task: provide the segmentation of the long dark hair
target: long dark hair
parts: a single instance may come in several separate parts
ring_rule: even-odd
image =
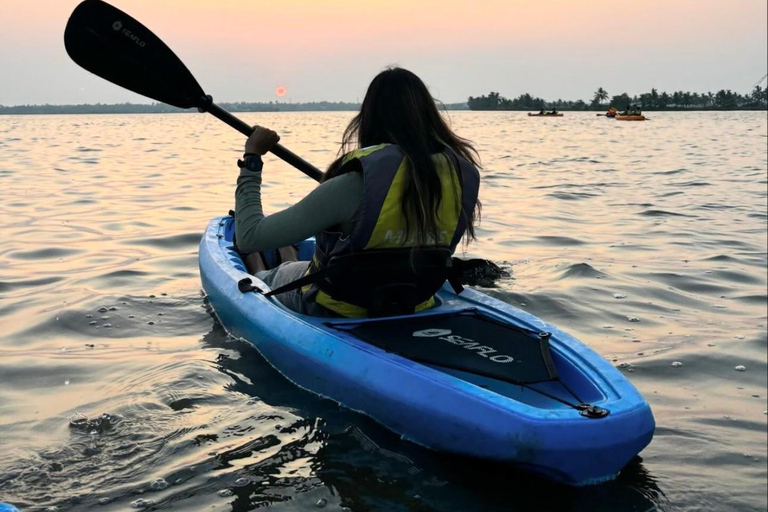
[[[379,73],[369,86],[359,112],[351,121],[344,132],[340,152],[344,154],[354,149],[386,143],[396,144],[404,151],[409,164],[403,198],[402,210],[406,221],[406,240],[410,239],[411,229],[420,247],[436,243],[439,239],[436,221],[442,196],[442,188],[432,155],[448,149],[479,167],[479,157],[471,142],[453,133],[441,115],[433,98],[420,78],[410,71],[396,66]],[[459,212],[466,220],[466,243],[475,239],[474,222],[479,219],[481,206],[479,200],[472,212]],[[341,167],[341,157],[328,168],[325,180],[338,175]],[[461,209],[461,200],[457,197],[457,205]]]

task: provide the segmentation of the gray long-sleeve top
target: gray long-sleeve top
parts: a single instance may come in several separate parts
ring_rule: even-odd
[[[253,171],[241,168],[235,194],[235,223],[237,246],[240,251],[246,253],[268,250],[295,244],[322,231],[339,225],[342,232],[349,233],[352,226],[351,220],[358,209],[363,197],[363,178],[360,172],[349,172],[324,182],[293,206],[266,216],[263,211],[261,197],[262,170]]]

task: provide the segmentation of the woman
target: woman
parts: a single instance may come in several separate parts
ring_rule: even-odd
[[[331,257],[362,251],[400,248],[406,250],[422,247],[444,247],[453,252],[464,234],[468,241],[474,239],[474,221],[479,216],[477,154],[470,142],[454,134],[444,121],[424,83],[410,71],[395,67],[381,72],[370,84],[360,110],[345,130],[339,158],[327,170],[322,184],[294,206],[265,218],[261,203],[261,157],[280,140],[275,132],[257,126],[247,141],[236,192],[236,242],[240,252],[250,253],[246,259],[249,270],[273,289],[325,268]],[[277,295],[278,300],[294,311],[315,315],[367,316],[366,311],[358,306],[337,300],[315,285]],[[311,236],[316,236],[316,251],[312,262],[286,261],[295,258],[289,247]],[[264,270],[257,252],[281,247],[283,263],[271,270]],[[430,305],[420,304],[417,311]]]

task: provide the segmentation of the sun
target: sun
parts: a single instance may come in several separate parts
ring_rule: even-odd
[[[279,86],[275,89],[275,93],[278,97],[282,97],[286,95],[287,93],[287,89],[283,86]]]

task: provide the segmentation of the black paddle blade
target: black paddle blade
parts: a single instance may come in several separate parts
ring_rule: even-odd
[[[181,108],[206,106],[205,93],[187,68],[168,46],[139,22],[120,10],[100,0],[85,0],[75,8],[66,26],[64,40],[67,53],[78,65],[104,79],[149,98]]]

